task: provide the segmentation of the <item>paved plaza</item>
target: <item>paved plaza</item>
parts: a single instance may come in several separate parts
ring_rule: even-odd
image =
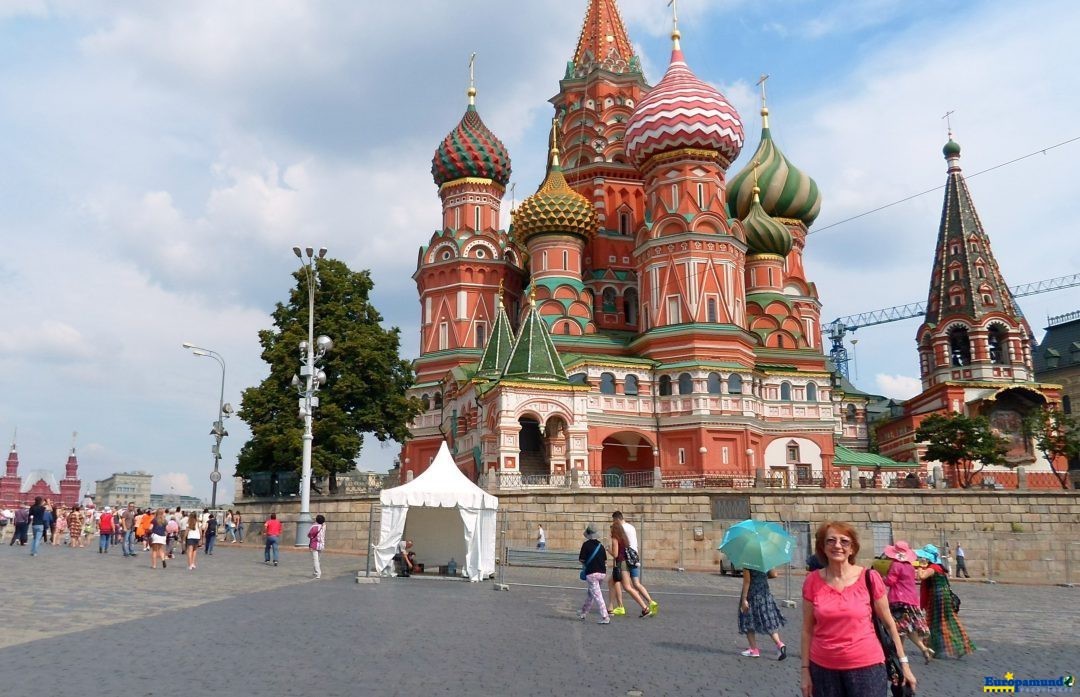
[[[645,578],[662,609],[656,618],[619,617],[606,627],[574,617],[584,594],[573,571],[509,570],[510,592],[493,591],[493,585],[413,577],[366,585],[354,582],[363,557],[325,554],[323,580],[312,581],[309,554],[284,549],[280,567],[264,566],[261,544],[221,545],[212,557],[199,556],[199,569],[190,572],[179,559],[166,570],[150,570],[147,553],[132,559],[88,549],[48,548],[36,559],[24,548],[0,546],[0,576],[5,590],[0,641],[0,694],[167,695],[460,695],[798,695],[800,608],[785,610],[789,623],[783,634],[792,655],[786,662],[739,657],[743,644],[735,629],[738,580],[710,575],[652,571]],[[914,664],[922,695],[980,695],[984,676],[1050,677],[1080,673],[1080,588],[969,583],[954,585],[963,599],[962,617],[980,652],[961,660]],[[774,594],[783,599],[784,580],[773,581]],[[793,594],[798,598],[802,577],[792,579]]]

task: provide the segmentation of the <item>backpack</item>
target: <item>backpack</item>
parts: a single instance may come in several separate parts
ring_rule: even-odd
[[[217,523],[216,519],[208,519],[206,527],[206,531],[208,535],[212,534],[216,534]]]

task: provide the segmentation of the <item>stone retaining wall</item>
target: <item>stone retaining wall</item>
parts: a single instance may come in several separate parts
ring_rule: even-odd
[[[962,545],[967,553],[967,566],[973,577],[993,580],[1059,583],[1080,581],[1080,495],[1074,492],[847,490],[823,491],[698,490],[500,493],[500,547],[534,546],[537,523],[545,527],[549,549],[578,549],[584,527],[590,522],[599,527],[606,538],[611,511],[619,509],[639,528],[646,564],[666,568],[718,570],[722,559],[716,548],[729,524],[747,517],[804,524],[811,534],[821,522],[834,519],[851,522],[859,530],[862,546],[861,559],[869,558],[874,550],[874,527],[881,539],[905,539],[915,547],[928,543]],[[373,538],[378,538],[378,497],[359,498],[338,497],[313,500],[311,512],[325,514],[328,520],[328,548],[363,553],[367,544],[369,519],[374,508]],[[292,542],[298,502],[248,501],[236,505],[245,514],[249,535],[258,531],[260,522],[273,510],[285,524],[282,540]]]

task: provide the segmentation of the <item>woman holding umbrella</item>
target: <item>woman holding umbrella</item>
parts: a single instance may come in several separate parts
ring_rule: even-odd
[[[751,569],[744,569],[740,607],[738,619],[739,625],[739,633],[746,635],[749,648],[740,653],[744,657],[760,657],[760,652],[756,643],[756,633],[768,634],[777,647],[777,660],[784,660],[787,656],[786,647],[779,635],[779,630],[786,622],[777,605],[769,588],[768,579],[777,577],[775,570],[764,572]]]
[[[732,526],[726,531],[720,547],[731,563],[743,569],[743,581],[739,611],[739,632],[746,635],[749,646],[741,655],[748,657],[759,657],[760,653],[756,643],[756,634],[760,632],[770,635],[777,647],[777,660],[786,659],[786,648],[778,633],[785,621],[769,589],[768,578],[775,577],[775,568],[790,561],[793,544],[790,536],[784,528],[775,523],[751,520],[747,520]]]

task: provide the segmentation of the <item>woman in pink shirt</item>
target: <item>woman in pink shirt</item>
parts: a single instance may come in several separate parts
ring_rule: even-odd
[[[935,652],[924,644],[924,638],[930,635],[925,613],[921,607],[915,579],[919,575],[912,563],[916,557],[915,553],[906,541],[902,540],[885,548],[884,555],[893,561],[883,581],[888,589],[889,607],[900,637],[907,636],[919,649],[923,655],[925,662],[928,663]]]
[[[898,649],[905,682],[913,691],[917,685],[888,606],[885,587],[879,574],[855,564],[859,548],[858,534],[850,524],[830,521],[817,528],[815,543],[816,554],[827,563],[825,568],[807,575],[803,588],[804,610],[802,633],[802,697],[884,697],[889,686],[882,647],[877,638],[871,618],[873,613],[884,623]]]

